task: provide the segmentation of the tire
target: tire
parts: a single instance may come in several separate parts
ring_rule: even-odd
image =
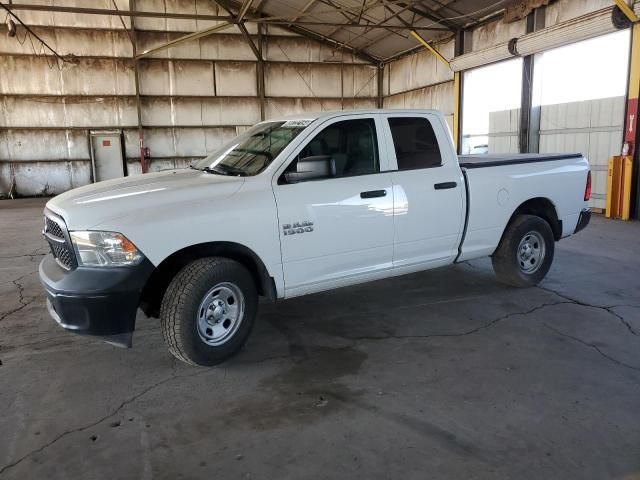
[[[505,284],[516,287],[530,287],[538,284],[547,274],[553,261],[555,244],[553,232],[549,224],[542,218],[532,215],[518,215],[509,223],[497,248],[492,257],[493,268],[499,281]]]
[[[160,309],[161,330],[170,353],[180,360],[193,365],[210,366],[218,364],[236,354],[245,343],[251,331],[257,311],[258,299],[256,287],[252,276],[244,266],[233,260],[217,257],[208,257],[193,261],[180,270],[170,283],[164,295]]]

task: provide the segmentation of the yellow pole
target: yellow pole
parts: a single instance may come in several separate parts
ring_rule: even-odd
[[[630,220],[631,204],[631,189],[632,181],[633,161],[632,157],[627,156],[623,157],[622,176],[622,190],[624,194],[622,198],[621,212],[620,216],[622,220]]]
[[[455,150],[458,151],[459,131],[459,124],[460,114],[459,110],[460,106],[460,102],[459,102],[461,94],[460,89],[460,72],[455,72],[454,75],[453,98],[453,132],[452,132]]]
[[[413,30],[410,32],[413,37],[433,54],[442,62],[450,68],[450,64],[448,60],[447,60],[425,40],[415,31]]]

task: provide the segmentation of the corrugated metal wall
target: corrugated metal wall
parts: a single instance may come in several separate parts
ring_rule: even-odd
[[[592,189],[591,206],[598,208],[605,208],[606,204],[607,174],[608,159],[613,155],[620,155],[622,144],[625,97],[614,97],[601,99],[541,106],[540,153],[546,153],[557,152],[561,153],[570,152],[580,152],[586,155],[589,160],[592,171]]]
[[[54,194],[89,183],[91,179],[89,130],[116,129],[123,131],[129,174],[140,172],[134,73],[131,43],[118,17],[22,11],[19,16],[60,53],[76,55],[75,61],[59,70],[49,58],[36,55],[28,39],[22,44],[15,38],[0,35],[0,195],[6,194],[12,186],[18,195]],[[146,144],[151,153],[150,171],[186,165],[194,158],[205,155],[248,126],[260,121],[261,107],[257,91],[257,62],[250,48],[238,30],[229,29],[219,33],[160,52],[140,62],[141,112]],[[332,52],[327,46],[270,26],[262,37],[265,60],[265,118],[307,111],[375,108],[377,92],[376,67],[365,64],[348,54]],[[216,25],[213,21],[137,18],[135,23],[140,51],[197,30]],[[138,10],[214,15],[227,13],[217,10],[215,3],[174,0],[137,0]],[[90,6],[98,8],[114,8],[109,0],[100,0]],[[247,25],[255,42],[259,41],[254,26]],[[118,8],[129,9],[127,0],[118,0]]]
[[[625,97],[614,97],[584,101],[541,106],[540,142],[539,147],[540,153],[581,153],[588,158],[592,172],[592,194],[590,205],[596,208],[606,208],[607,174],[608,159],[614,155],[619,155],[622,145]],[[490,113],[489,153],[518,153],[518,125],[520,114],[519,109]]]
[[[512,109],[503,111],[489,113],[489,139],[488,143],[489,147],[489,153],[519,153],[519,136],[520,114],[520,109]]]

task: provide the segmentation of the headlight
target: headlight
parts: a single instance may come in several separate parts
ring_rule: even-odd
[[[84,266],[122,266],[135,265],[141,262],[144,257],[134,244],[123,235],[115,232],[89,231],[71,231],[70,236],[78,255],[78,264]]]

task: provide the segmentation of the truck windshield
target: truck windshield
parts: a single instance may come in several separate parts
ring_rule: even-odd
[[[192,164],[191,168],[224,175],[249,176],[256,175],[265,169],[277,156],[310,122],[306,121],[279,121],[258,124],[226,144],[218,150],[203,159]]]

